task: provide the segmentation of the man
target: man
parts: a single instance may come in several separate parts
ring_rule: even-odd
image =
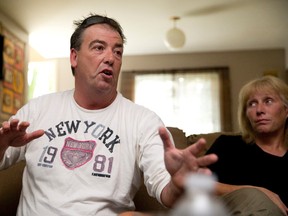
[[[70,56],[71,67],[75,80],[75,89],[68,91],[43,96],[31,101],[22,108],[8,122],[4,122],[0,131],[0,153],[2,160],[1,167],[5,168],[20,160],[26,160],[26,166],[23,176],[23,187],[17,214],[33,216],[40,215],[113,215],[134,209],[133,198],[141,183],[141,173],[143,172],[145,184],[150,195],[156,197],[164,206],[171,207],[183,192],[183,180],[187,172],[194,171],[210,173],[205,167],[218,159],[215,154],[197,158],[195,157],[204,147],[206,141],[202,140],[185,150],[179,150],[174,147],[171,137],[165,128],[161,120],[155,113],[124,98],[117,90],[118,79],[121,67],[125,37],[119,24],[113,19],[97,15],[91,15],[85,19],[74,23],[78,26],[71,37]]]

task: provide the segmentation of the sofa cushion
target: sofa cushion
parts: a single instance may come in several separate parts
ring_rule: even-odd
[[[22,186],[22,174],[25,166],[25,162],[22,161],[5,170],[0,171],[0,215],[7,216],[15,216],[16,214],[18,204]]]
[[[240,133],[234,132],[213,132],[215,133],[199,134],[193,134],[188,136],[187,139],[187,145],[190,145],[194,143],[201,138],[204,138],[206,141],[206,149],[201,152],[200,155],[202,155],[206,153],[206,152],[211,146],[214,142],[219,136],[224,134],[225,135],[240,135]]]
[[[178,128],[174,127],[167,127],[167,128],[171,134],[172,136],[176,147],[180,149],[186,148],[188,143],[187,144],[187,139],[184,131]]]

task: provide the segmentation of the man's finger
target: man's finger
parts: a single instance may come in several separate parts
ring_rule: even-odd
[[[29,127],[30,123],[28,122],[21,122],[18,127],[18,128],[20,131],[24,131]]]
[[[206,168],[199,168],[197,171],[197,173],[199,173],[207,175],[212,175],[213,174],[211,170]]]
[[[195,156],[199,155],[202,151],[206,149],[206,140],[202,138],[201,137],[198,141],[190,145],[188,148],[189,153],[194,155]]]
[[[216,162],[217,162],[218,158],[216,154],[210,154],[202,156],[198,158],[197,159],[198,165],[201,167],[205,167],[210,165]]]
[[[164,127],[160,127],[158,131],[161,138],[163,142],[164,146],[164,150],[166,151],[171,148],[174,148],[174,146],[171,140],[171,138],[166,128]]]
[[[8,123],[11,131],[14,131],[18,129],[19,120],[17,119],[13,119]]]
[[[27,142],[29,142],[40,137],[44,134],[44,130],[37,130],[29,134],[27,138]]]

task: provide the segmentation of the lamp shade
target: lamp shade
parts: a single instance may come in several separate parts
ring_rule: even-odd
[[[184,32],[180,29],[176,27],[176,21],[180,19],[180,17],[176,16],[175,16],[170,19],[172,19],[174,23],[174,27],[167,31],[165,41],[165,45],[169,48],[173,50],[173,49],[177,49],[183,47],[185,43],[185,36]]]

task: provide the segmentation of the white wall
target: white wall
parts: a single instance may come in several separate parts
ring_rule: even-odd
[[[57,90],[60,91],[66,90],[74,88],[74,77],[72,74],[70,63],[70,62],[68,58],[60,58],[62,59],[57,59],[57,67],[58,71],[57,75],[58,79],[58,84],[57,82],[58,87]]]

